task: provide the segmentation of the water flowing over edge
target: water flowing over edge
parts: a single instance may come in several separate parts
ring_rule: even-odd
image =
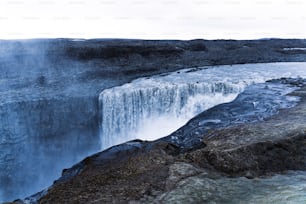
[[[141,78],[120,86],[105,90],[99,95],[100,125],[100,136],[102,149],[133,139],[153,140],[168,135],[183,125],[189,120],[201,112],[219,104],[229,102],[235,99],[237,95],[243,91],[245,87],[251,84],[264,82],[271,79],[275,79],[283,77],[306,77],[306,63],[265,63],[261,64],[228,65],[212,67],[192,68],[146,78]]]

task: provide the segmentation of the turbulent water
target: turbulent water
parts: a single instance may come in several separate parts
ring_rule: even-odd
[[[169,134],[185,124],[185,123],[196,115],[209,108],[219,104],[231,101],[250,84],[264,82],[267,80],[285,77],[306,77],[306,63],[269,63],[267,64],[248,64],[242,65],[207,67],[192,69],[186,69],[164,75],[147,78],[142,78],[121,86],[105,90],[101,93],[99,98],[100,110],[100,134],[102,149],[118,144],[125,141],[138,138],[138,139],[153,140]]]

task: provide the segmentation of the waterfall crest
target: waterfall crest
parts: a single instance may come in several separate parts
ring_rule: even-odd
[[[104,90],[99,96],[100,126],[100,136],[102,149],[133,139],[153,140],[168,135],[182,126],[192,118],[203,111],[219,104],[229,102],[235,99],[238,94],[243,91],[246,86],[255,83],[261,83],[273,78],[306,76],[305,64],[296,64],[292,63],[288,64],[284,63],[272,63],[270,64],[255,64],[228,66],[223,66],[208,68],[186,69],[164,75],[160,75],[148,78],[142,78],[120,86]]]
[[[195,115],[219,103],[229,102],[234,99],[243,87],[236,84],[216,83],[217,84],[201,83],[187,83],[185,84],[164,84],[154,87],[129,87],[130,84],[115,90],[111,89],[103,91],[100,96],[101,124],[101,137],[102,147],[105,148],[121,142],[136,138],[147,139],[155,139],[161,136],[165,136],[178,128]]]

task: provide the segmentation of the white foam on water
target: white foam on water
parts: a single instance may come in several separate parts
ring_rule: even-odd
[[[147,117],[140,121],[138,127],[136,131],[130,133],[131,139],[134,137],[138,139],[149,140],[153,140],[160,137],[161,135],[164,136],[171,134],[174,131],[185,124],[186,122],[199,113],[214,106],[215,106],[216,102],[221,103],[232,101],[236,96],[236,94],[229,94],[225,96],[219,93],[212,95],[196,95],[188,98],[185,106],[181,109],[179,114],[173,114],[169,113],[161,114],[156,114],[156,116]]]
[[[283,50],[288,51],[296,51],[294,50],[302,51],[306,51],[306,48],[283,48]]]

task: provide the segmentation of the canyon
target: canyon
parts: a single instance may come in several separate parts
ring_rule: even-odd
[[[257,100],[263,102],[262,106],[256,104],[260,111],[253,112],[245,106],[236,119],[246,123],[253,120],[257,122],[277,114],[279,109],[298,107],[297,99],[285,95],[295,90],[281,83],[267,90],[263,87],[250,85],[284,77],[291,78],[305,77],[304,72],[306,53],[304,49],[292,49],[306,47],[306,40],[283,40],[279,39],[244,41],[221,40],[211,41],[202,40],[182,41],[153,41],[110,39],[105,40],[37,39],[36,40],[0,41],[0,122],[0,170],[0,202],[23,198],[47,188],[55,180],[61,176],[61,171],[83,160],[78,166],[89,161],[88,168],[95,168],[91,161],[95,156],[82,160],[86,157],[100,151],[105,150],[101,157],[114,160],[114,167],[120,160],[120,156],[131,149],[148,148],[154,152],[170,148],[170,151],[195,151],[203,145],[202,138],[210,125],[220,128],[225,128],[233,123],[230,118],[226,123],[220,121],[220,117],[211,118],[228,112],[228,108],[215,105],[233,101],[231,110],[240,106],[234,103],[246,94],[263,93]],[[65,170],[60,180],[64,182],[54,182],[63,187],[66,182],[73,182],[75,174],[79,180],[79,173],[71,173],[76,167],[69,170]],[[152,132],[151,121],[172,121],[170,129],[166,126],[166,131],[156,131],[160,124],[153,125],[154,135],[143,135],[144,132]],[[106,150],[107,148],[133,139],[154,140],[158,138],[157,142],[145,142],[137,141],[122,145],[117,152],[116,147]],[[202,167],[197,164],[182,164],[195,171],[204,171]],[[258,176],[256,171],[246,174],[235,172],[239,176]],[[197,115],[207,114],[211,112],[211,116],[197,121]],[[98,163],[110,170],[102,158]],[[160,174],[168,172],[169,166],[164,166]],[[150,131],[140,131],[138,127],[148,127]],[[45,199],[53,202],[51,192]],[[290,166],[281,170],[301,169]],[[226,167],[211,165],[220,170]],[[235,130],[225,129],[228,134]],[[144,153],[145,157],[150,157],[150,153]],[[158,155],[153,158],[163,157],[165,155]],[[241,119],[243,114],[249,117]],[[89,172],[94,175],[99,171]],[[170,158],[176,162],[183,161]],[[39,199],[44,199],[40,193]],[[160,99],[155,101],[151,98]]]

